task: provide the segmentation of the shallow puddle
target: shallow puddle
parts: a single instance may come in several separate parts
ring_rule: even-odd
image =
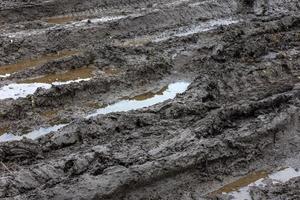
[[[99,109],[95,112],[85,117],[88,118],[102,114],[106,114],[114,112],[128,111],[133,110],[139,109],[151,106],[155,104],[160,103],[167,100],[175,98],[177,94],[185,92],[190,84],[191,83],[185,82],[176,82],[164,87],[157,92],[148,92],[131,98],[127,97],[123,100],[117,103]],[[46,128],[41,128],[21,136],[16,136],[10,133],[6,133],[0,136],[0,142],[20,140],[24,138],[36,139],[53,131],[56,131],[68,125],[69,124],[60,124],[56,125]],[[52,112],[49,113],[52,114]]]
[[[107,22],[121,19],[126,17],[128,16],[122,15],[118,16],[110,16],[95,18],[90,17],[86,16],[77,16],[79,17],[73,16],[65,16],[53,17],[45,19],[45,20],[47,23],[56,24],[61,24],[59,25],[65,24],[71,22],[71,24],[76,26],[83,25],[87,23],[94,23]]]
[[[249,192],[249,188],[252,186],[265,186],[265,181],[270,180],[273,184],[280,183],[284,183],[288,181],[293,178],[298,177],[300,176],[300,171],[293,169],[295,168],[288,167],[275,172],[270,174],[265,171],[260,171],[249,175],[236,181],[225,186],[216,191],[211,193],[209,196],[218,194],[225,193],[231,196],[230,198],[233,200],[250,200],[252,199]]]
[[[238,180],[224,186],[216,191],[210,194],[213,195],[224,193],[229,193],[235,191],[236,191],[241,188],[247,186],[252,183],[260,179],[264,178],[268,176],[268,172],[266,171],[260,171],[249,174],[245,177],[238,179]]]
[[[44,83],[19,83],[21,84],[15,83],[4,86],[1,88],[0,89],[0,100],[12,98],[13,99],[17,99],[22,97],[26,97],[31,94],[34,94],[38,88],[49,89],[53,86],[51,85],[64,85],[77,82],[86,81],[90,80],[90,78],[86,78],[88,79],[80,79],[63,82],[53,82],[52,84]]]
[[[97,111],[87,116],[86,118],[88,118],[102,114],[106,114],[114,112],[124,112],[132,110],[135,110],[151,106],[164,101],[175,98],[177,94],[182,93],[187,89],[190,83],[186,82],[176,82],[178,83],[173,83],[163,88],[157,93],[153,93],[149,92],[132,98],[128,98],[116,103],[103,108],[98,109]]]
[[[94,69],[89,67],[82,67],[84,68],[79,68],[70,70],[66,72],[54,74],[50,74],[36,78],[29,79],[21,81],[20,83],[46,83],[51,84],[57,82],[65,82],[74,80],[91,78],[93,73]]]
[[[51,85],[49,84],[38,83],[28,84],[20,84],[14,83],[1,87],[0,90],[0,100],[12,98],[13,99],[17,99],[21,97],[25,97],[29,95],[29,94],[33,94],[38,88],[49,89],[51,88]]]
[[[91,23],[100,23],[113,21],[118,20],[131,16],[132,15],[121,15],[119,16],[109,16],[97,18],[86,19],[82,20],[79,22],[78,23],[78,24],[90,22]],[[75,21],[74,23],[76,23]]]
[[[0,76],[2,77],[6,77],[10,76],[10,74],[17,72],[22,71],[29,68],[32,68],[39,65],[44,64],[50,61],[78,54],[78,52],[76,51],[63,51],[53,54],[49,54],[45,55],[35,58],[23,60],[19,61],[18,63],[1,66],[0,67]]]
[[[38,88],[49,89],[54,85],[64,85],[76,82],[85,81],[87,81],[91,79],[92,75],[94,69],[86,67],[87,68],[80,68],[69,70],[69,71],[57,74],[50,74],[40,77],[21,81],[18,83],[14,83],[4,86],[0,88],[0,100],[3,99],[9,99],[7,98],[17,99],[21,97],[25,97],[31,94],[34,94],[35,92]]]
[[[49,132],[57,131],[67,125],[68,124],[59,124],[61,125],[57,125],[46,128],[41,128],[37,130],[31,132],[21,136],[17,136],[10,133],[6,133],[0,136],[0,142],[16,141],[21,140],[24,138],[26,138],[34,140],[42,136],[51,133]]]

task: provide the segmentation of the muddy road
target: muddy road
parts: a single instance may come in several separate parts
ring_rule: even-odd
[[[300,2],[296,0],[99,0],[80,1],[76,0],[51,1],[33,0],[23,1],[1,0],[0,8],[0,199],[92,199],[129,200],[150,199],[154,200],[247,199],[251,200],[278,199],[300,199],[300,115]]]

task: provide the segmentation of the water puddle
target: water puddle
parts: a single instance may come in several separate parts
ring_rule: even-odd
[[[89,78],[85,79],[79,79],[70,81],[62,82],[53,82],[52,84],[44,83],[15,83],[4,86],[1,88],[0,89],[0,100],[12,98],[13,99],[17,99],[22,97],[26,97],[31,94],[34,94],[38,88],[49,89],[53,86],[51,85],[64,85],[77,82],[85,81],[89,81],[91,79]]]
[[[0,142],[17,141],[22,140],[24,138],[30,139],[34,140],[44,135],[46,135],[50,133],[50,132],[54,132],[57,131],[62,128],[66,126],[68,124],[59,124],[61,125],[57,125],[46,128],[41,128],[37,130],[31,132],[21,136],[17,136],[13,134],[9,133],[6,133],[0,136]]]
[[[90,22],[88,23],[102,23],[107,22],[114,21],[126,18],[130,16],[131,15],[125,16],[127,15],[121,15],[119,16],[110,16],[98,18],[86,19],[82,20],[78,22],[74,22],[73,24],[78,26],[83,25],[82,23],[86,24],[86,23]]]
[[[194,25],[185,27],[180,27],[179,29],[170,31],[166,31],[158,35],[154,35],[146,36],[129,40],[122,45],[129,46],[133,46],[142,45],[149,42],[154,42],[156,43],[168,40],[169,39],[179,37],[184,37],[198,33],[202,32],[206,32],[217,28],[221,26],[226,26],[240,22],[238,20],[228,19],[219,19],[217,20],[209,20],[209,21]]]
[[[88,81],[92,78],[93,68],[85,67],[83,68],[79,68],[70,70],[66,72],[57,74],[50,74],[40,77],[21,81],[18,83],[14,83],[4,86],[0,88],[0,100],[9,98],[16,99],[23,97],[25,97],[31,94],[34,94],[38,88],[49,89],[54,85],[64,85],[77,82],[84,81]]]
[[[18,63],[1,66],[0,67],[0,77],[7,77],[11,75],[13,73],[25,70],[25,69],[32,68],[39,65],[44,64],[50,61],[66,57],[78,54],[80,52],[74,51],[63,51],[53,54],[49,54],[45,55],[35,58],[23,60],[18,62]]]
[[[100,108],[95,112],[91,114],[86,116],[85,118],[90,118],[97,115],[102,114],[109,114],[107,113],[126,111],[135,110],[151,106],[155,104],[160,103],[167,100],[175,98],[177,94],[185,92],[190,84],[189,82],[176,82],[162,88],[156,92],[149,92],[139,95],[132,97],[124,97],[120,102],[104,107]],[[10,133],[6,133],[0,136],[0,142],[20,140],[24,138],[36,139],[53,131],[57,131],[62,128],[69,124],[60,124],[56,125],[46,128],[41,128],[21,136],[17,136]],[[53,111],[48,114],[53,115]],[[1,90],[0,95],[1,97]]]
[[[121,101],[103,108],[98,109],[97,111],[87,116],[86,118],[90,118],[101,114],[106,114],[114,112],[124,112],[132,110],[135,110],[151,106],[164,101],[175,98],[177,94],[182,93],[186,90],[190,83],[186,82],[176,82],[178,83],[173,83],[162,89],[157,93],[153,93],[149,92],[132,98],[125,99]]]
[[[238,179],[238,180],[228,184],[213,192],[209,195],[214,195],[224,193],[228,193],[236,191],[243,187],[245,187],[249,185],[254,182],[255,182],[260,179],[266,178],[268,176],[268,172],[266,171],[259,171],[250,174],[245,177]]]
[[[113,16],[97,17],[99,18],[93,17],[86,15],[75,16],[73,15],[69,15],[67,16],[60,16],[48,18],[44,19],[45,22],[52,24],[56,24],[61,25],[71,22],[72,25],[76,25],[76,26],[80,25],[84,25],[81,23],[88,23],[86,22],[94,23],[107,22],[121,19],[127,17],[126,15]]]
[[[66,72],[55,74],[50,74],[36,78],[29,79],[21,81],[20,83],[44,83],[51,84],[57,82],[66,82],[74,80],[83,79],[87,79],[92,77],[92,72],[93,74],[94,69],[90,67],[84,67],[80,68],[72,69]]]
[[[46,20],[49,23],[59,24],[62,25],[66,23],[71,22],[70,24],[66,25],[64,25],[65,28],[70,26],[74,26],[77,27],[86,25],[88,23],[101,23],[113,21],[122,19],[127,17],[129,17],[125,15],[122,15],[118,16],[109,16],[97,18],[88,18],[86,15],[85,17],[83,16],[79,18],[78,17],[68,16],[58,17],[54,18],[50,18]],[[81,20],[80,20],[80,18],[84,18],[86,18]]]
[[[300,171],[290,167],[288,167],[275,172],[270,174],[265,171],[260,171],[249,175],[234,182],[229,184],[210,194],[211,195],[217,194],[226,193],[231,196],[231,200],[250,200],[252,199],[249,192],[249,188],[252,186],[262,186],[262,187],[266,185],[265,183],[266,181],[270,181],[274,184],[279,183],[284,183],[288,181],[293,178],[298,177],[300,176]]]
[[[25,97],[29,95],[29,94],[33,94],[38,88],[50,89],[52,85],[48,84],[39,83],[29,84],[20,84],[14,83],[2,87],[1,89],[0,87],[0,100],[12,98],[13,99],[17,99],[21,97]]]

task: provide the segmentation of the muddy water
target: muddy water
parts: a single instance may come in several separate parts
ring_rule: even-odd
[[[268,176],[268,172],[266,171],[259,171],[250,174],[245,177],[244,177],[224,186],[216,191],[215,191],[209,195],[214,195],[224,193],[229,193],[237,190],[243,187],[245,187],[254,182],[260,179],[265,178]]]
[[[227,185],[212,193],[210,194],[217,194],[226,193],[231,196],[231,200],[250,200],[252,199],[249,192],[249,188],[252,186],[265,186],[265,181],[270,181],[274,184],[279,183],[284,183],[288,181],[293,178],[298,177],[300,176],[300,171],[290,167],[286,167],[276,172],[270,174],[265,171],[260,171],[249,175],[234,182]]]
[[[91,78],[94,70],[92,67],[82,67],[84,68],[79,68],[70,70],[62,73],[56,74],[50,74],[36,78],[29,79],[21,81],[20,83],[46,83],[51,84],[55,82],[65,82],[74,80]]]
[[[127,17],[122,15],[120,16],[113,16],[109,17],[93,18],[89,19],[86,15],[86,17],[83,16],[79,18],[75,17],[70,16],[62,17],[52,18],[45,20],[49,23],[58,24],[63,24],[67,23],[72,22],[71,25],[78,26],[84,25],[84,24],[88,22],[93,23],[107,22],[121,19]],[[80,18],[87,18],[85,19],[79,20],[81,19]]]
[[[86,68],[81,68],[70,70],[66,72],[57,74],[51,74],[36,78],[24,80],[19,82],[20,83],[14,83],[4,86],[0,89],[0,100],[3,99],[11,98],[13,99],[17,99],[21,97],[25,97],[31,94],[34,94],[35,92],[38,88],[49,89],[54,85],[62,85],[83,81],[87,81],[91,79],[94,69],[90,67],[84,67]]]
[[[162,88],[158,93],[154,93],[150,92],[131,98],[128,98],[116,103],[103,108],[98,109],[97,111],[87,116],[86,118],[90,118],[101,114],[106,114],[114,112],[124,112],[132,110],[135,110],[151,106],[164,101],[175,98],[177,94],[182,93],[185,91],[190,83],[186,82],[177,82],[171,84],[166,87]]]
[[[63,82],[53,82],[52,84],[44,83],[19,83],[21,84],[15,83],[4,86],[1,88],[0,89],[0,100],[12,98],[13,99],[17,99],[22,97],[26,97],[31,94],[34,94],[38,88],[49,89],[53,86],[51,85],[64,85],[77,82],[85,81],[89,81],[91,79],[89,78],[85,79],[80,79]]]
[[[95,112],[85,117],[88,118],[102,114],[106,114],[114,112],[128,111],[133,110],[144,108],[167,100],[175,98],[177,94],[182,93],[187,90],[190,83],[188,82],[176,82],[162,88],[157,92],[149,92],[139,95],[132,97],[124,97],[122,101],[99,109]],[[16,140],[20,140],[24,138],[36,139],[53,131],[56,131],[68,125],[69,124],[60,124],[56,125],[46,128],[41,128],[21,136],[16,136],[10,133],[4,133],[0,138],[0,142],[12,141]]]
[[[94,23],[107,22],[116,20],[121,19],[126,17],[128,16],[122,15],[118,16],[109,16],[96,18],[92,18],[88,16],[77,16],[79,17],[73,16],[61,16],[49,18],[48,18],[44,20],[48,23],[55,24],[60,24],[60,25],[72,22],[72,24],[78,26],[78,25],[82,25],[82,23],[86,23],[89,22]]]
[[[70,56],[78,54],[80,52],[74,51],[63,51],[53,54],[49,54],[45,55],[35,58],[23,60],[18,62],[18,63],[1,66],[0,67],[0,76],[5,77],[3,76],[8,76],[13,73],[25,70],[25,69],[32,68],[39,65],[44,64],[52,60],[54,60]]]

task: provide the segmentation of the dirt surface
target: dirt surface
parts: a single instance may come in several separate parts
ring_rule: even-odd
[[[295,199],[299,198],[300,194],[299,192],[300,190],[300,182],[299,177],[297,178],[292,179],[286,183],[273,185],[269,185],[263,188],[253,188],[251,191],[253,199],[279,199]]]
[[[39,129],[64,124],[68,125],[34,140],[25,139],[0,143],[0,199],[97,199],[132,200],[143,199],[160,200],[230,199],[226,185],[261,169],[266,175],[281,167],[292,167],[297,170],[300,166],[300,126],[299,122],[300,98],[300,2],[296,0],[150,0],[146,1],[128,0],[52,0],[48,1],[36,0],[0,0],[0,94],[4,87],[20,86],[36,82],[47,85],[24,97],[16,98],[0,98],[0,136],[9,133],[20,136]],[[164,93],[169,84],[180,81],[190,82],[188,89],[174,98],[143,109],[86,117],[98,109],[125,99],[141,101]],[[250,188],[251,199],[299,199],[299,176],[285,182]],[[249,180],[233,187],[236,189],[254,181],[253,177]]]

